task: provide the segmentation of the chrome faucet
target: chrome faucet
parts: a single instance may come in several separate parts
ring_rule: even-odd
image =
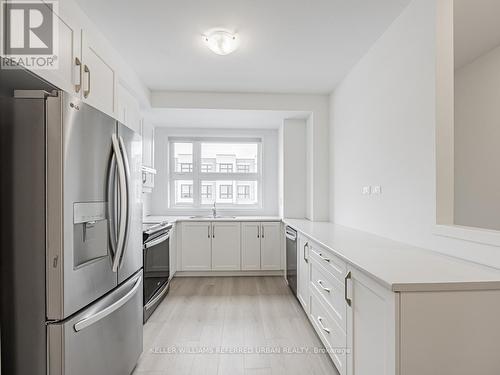
[[[213,218],[216,218],[217,216],[216,202],[214,202],[212,209],[212,214]]]

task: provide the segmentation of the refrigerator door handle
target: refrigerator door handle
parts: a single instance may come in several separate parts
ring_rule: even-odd
[[[78,332],[88,327],[101,320],[112,313],[117,310],[128,302],[137,292],[141,286],[142,276],[139,276],[131,290],[125,294],[122,298],[94,314],[81,320],[74,324],[74,331]]]
[[[116,202],[115,189],[116,167],[116,163],[117,157],[115,152],[113,148],[112,156],[110,164],[108,177],[107,182],[107,198],[108,202],[107,207],[107,211],[109,220],[108,222],[109,226],[108,227],[110,239],[110,245],[112,253],[112,257],[114,257],[116,253],[117,249],[116,247],[117,243],[116,222],[117,221]]]
[[[131,192],[130,183],[131,179],[130,174],[130,166],[125,145],[122,137],[119,135],[119,141],[125,173],[125,179],[127,195],[126,196],[125,224],[125,231],[123,245],[123,249],[120,255],[119,266],[118,268],[121,268],[123,264],[124,254],[125,249],[127,242],[129,233],[130,221],[130,190]]]
[[[119,177],[118,182],[120,193],[120,214],[118,230],[118,238],[116,248],[117,249],[115,255],[112,268],[113,272],[117,272],[118,270],[120,261],[124,250],[127,232],[128,200],[128,196],[125,166],[120,149],[120,144],[117,136],[113,133],[112,138],[113,148],[116,155],[117,168]]]

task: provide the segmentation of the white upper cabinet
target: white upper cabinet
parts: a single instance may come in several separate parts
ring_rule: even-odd
[[[129,90],[119,83],[117,85],[117,109],[116,114],[118,121],[124,124],[136,132],[141,133],[141,118],[140,107],[138,102]]]
[[[154,182],[156,171],[154,168],[154,139],[155,129],[153,125],[148,121],[143,119],[141,122],[142,146],[143,148],[142,172],[143,188],[143,192],[147,193],[151,193],[154,187]]]
[[[263,222],[261,225],[261,270],[281,270],[281,223],[277,222]]]
[[[83,100],[92,106],[106,113],[111,116],[116,117],[116,79],[115,70],[105,58],[104,53],[90,36],[89,34],[84,31],[82,33],[82,61],[83,65],[82,84],[82,90]]]
[[[212,270],[219,271],[235,271],[241,269],[240,258],[240,223],[230,222],[218,222],[212,224]]]
[[[116,52],[99,30],[97,30],[92,22],[79,7],[75,1],[59,1],[54,9],[54,22],[57,26],[54,41],[58,46],[54,52],[57,65],[55,69],[39,68],[33,67],[29,69],[56,87],[82,99],[88,104],[117,119],[139,133],[141,129],[141,120],[140,103],[144,104],[148,101],[146,90],[126,62]],[[121,112],[118,111],[118,77],[123,87],[131,87],[129,91],[125,90],[121,92]],[[0,27],[0,38],[3,38],[3,27]]]
[[[245,222],[241,224],[241,235],[242,239],[241,244],[241,264],[242,270],[260,270],[261,264],[261,249],[260,230],[261,222]]]
[[[141,134],[142,132],[143,148],[143,166],[150,168],[154,168],[154,144],[155,128],[149,121],[145,120],[142,123],[142,129]]]
[[[34,69],[34,72],[55,86],[69,93],[77,96],[81,96],[81,26],[77,20],[66,15],[59,11],[54,17],[53,21],[58,23],[58,42],[57,65],[57,69]]]
[[[212,267],[211,243],[212,231],[211,222],[190,222],[188,223],[182,223],[182,244],[181,257],[182,271],[209,271]]]

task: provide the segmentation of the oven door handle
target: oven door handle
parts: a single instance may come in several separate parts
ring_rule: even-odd
[[[147,249],[151,247],[155,246],[167,240],[170,236],[170,232],[167,232],[167,233],[159,237],[158,238],[144,244],[144,248]]]
[[[162,288],[160,292],[157,293],[156,297],[155,297],[146,304],[144,308],[147,311],[153,306],[165,295],[169,288],[169,283],[167,282]]]

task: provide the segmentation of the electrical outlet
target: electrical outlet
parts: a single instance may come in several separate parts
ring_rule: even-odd
[[[362,189],[362,194],[365,195],[370,195],[371,193],[371,186],[364,186]]]
[[[381,186],[373,186],[372,189],[372,194],[376,195],[380,195],[382,194],[382,190]]]

